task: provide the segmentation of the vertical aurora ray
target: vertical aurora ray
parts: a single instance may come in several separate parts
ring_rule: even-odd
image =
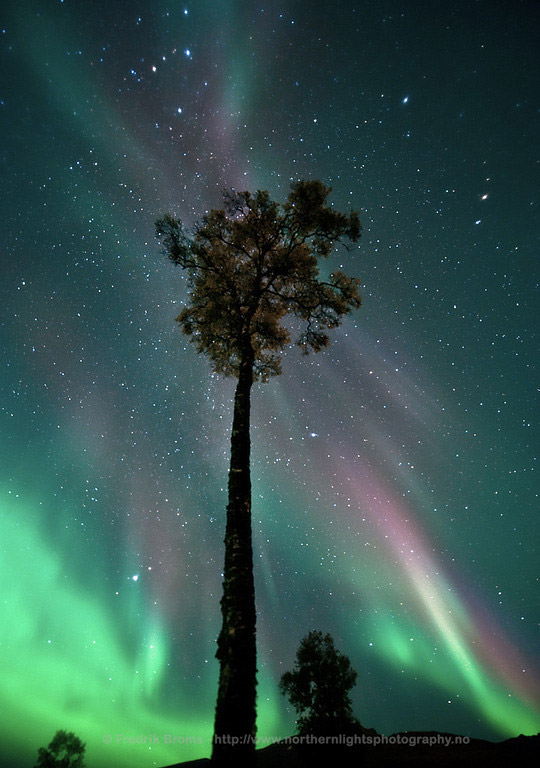
[[[416,630],[424,635],[425,644],[433,643],[446,649],[446,658],[426,669],[424,648],[419,654],[413,651],[407,659],[395,652],[397,645],[413,644],[413,640],[395,626],[387,625],[377,632],[380,652],[388,663],[400,666],[411,665],[436,683],[440,683],[451,698],[461,687],[455,680],[461,677],[467,692],[463,696],[503,735],[510,735],[518,731],[531,734],[536,732],[538,691],[527,662],[513,649],[501,629],[493,633],[493,625],[474,616],[470,607],[444,572],[445,567],[434,559],[435,546],[426,540],[426,535],[415,525],[411,508],[397,499],[395,495],[379,477],[375,482],[365,475],[358,481],[350,478],[359,472],[351,466],[345,470],[344,485],[348,484],[352,498],[356,500],[359,515],[366,515],[381,547],[393,556],[398,572],[397,578],[408,582]]]

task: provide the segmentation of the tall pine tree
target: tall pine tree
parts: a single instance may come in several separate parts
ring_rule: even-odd
[[[254,762],[256,724],[256,617],[252,549],[250,457],[250,400],[252,383],[281,373],[281,353],[291,340],[285,321],[291,315],[299,319],[302,327],[296,342],[304,352],[322,350],[329,342],[327,330],[339,326],[342,317],[360,306],[359,281],[338,270],[321,280],[318,265],[342,241],[356,242],[362,233],[357,213],[344,214],[334,210],[326,201],[331,190],[319,181],[295,182],[283,206],[271,200],[267,191],[228,193],[224,195],[224,209],[210,211],[195,228],[193,236],[187,236],[180,221],[167,214],[156,222],[156,234],[168,258],[188,272],[188,302],[176,320],[184,333],[189,336],[199,352],[207,356],[215,372],[236,377],[229,474],[223,591],[221,602],[222,626],[217,645],[220,673],[214,726],[213,761],[248,766]]]

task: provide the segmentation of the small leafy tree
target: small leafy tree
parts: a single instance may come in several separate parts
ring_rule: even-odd
[[[85,745],[74,733],[58,730],[47,748],[42,747],[38,751],[38,759],[35,768],[85,768],[84,757]]]
[[[351,665],[349,658],[337,650],[330,634],[323,635],[321,631],[311,631],[300,643],[293,671],[286,672],[281,678],[279,685],[281,693],[287,696],[298,715],[297,726],[299,734],[328,735],[348,732],[360,726],[353,714],[349,692],[356,684],[357,674]]]

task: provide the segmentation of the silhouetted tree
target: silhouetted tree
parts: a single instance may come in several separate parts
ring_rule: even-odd
[[[38,759],[35,768],[85,768],[84,757],[85,745],[74,733],[58,730],[47,748],[40,748],[38,751]]]
[[[360,306],[359,281],[336,270],[326,279],[319,278],[318,259],[327,257],[338,242],[359,240],[361,229],[357,213],[342,214],[326,203],[330,190],[319,181],[295,182],[283,206],[272,201],[267,191],[224,193],[224,209],[211,211],[196,225],[193,236],[187,237],[180,221],[167,214],[156,222],[156,232],[167,256],[188,273],[189,300],[177,319],[183,332],[190,337],[199,352],[207,355],[215,372],[236,377],[229,476],[221,630],[216,654],[221,665],[214,728],[213,760],[233,755],[248,765],[254,753],[256,677],[255,604],[252,556],[250,456],[250,394],[253,380],[265,380],[281,372],[280,354],[290,341],[290,332],[283,322],[291,314],[303,322],[297,342],[304,352],[320,350],[328,344],[327,329],[338,327],[344,314]]]
[[[348,732],[357,728],[359,724],[353,714],[349,691],[355,686],[357,675],[347,656],[336,650],[330,634],[323,635],[320,631],[311,631],[300,643],[293,670],[282,675],[279,685],[280,691],[288,698],[298,715],[297,724],[298,734],[333,735]]]

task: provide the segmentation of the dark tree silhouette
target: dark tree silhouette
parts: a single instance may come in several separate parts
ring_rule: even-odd
[[[253,380],[264,380],[281,372],[280,354],[290,342],[290,330],[283,323],[291,315],[300,320],[302,328],[296,341],[304,353],[321,350],[328,344],[327,330],[339,326],[342,316],[360,306],[359,281],[337,270],[324,279],[319,278],[318,259],[327,257],[336,245],[344,240],[358,241],[361,230],[357,213],[338,213],[326,201],[331,190],[318,181],[294,182],[283,206],[272,201],[267,191],[224,193],[224,209],[211,211],[196,226],[192,237],[185,235],[181,222],[168,214],[156,222],[156,234],[167,256],[188,273],[189,297],[177,320],[182,330],[209,359],[215,371],[236,378],[229,475],[222,610],[222,627],[218,640],[217,657],[221,663],[214,729],[213,759],[217,761],[232,756],[248,765],[254,753],[256,680],[255,603],[252,556],[250,456],[250,396]]]
[[[38,759],[35,768],[85,768],[84,757],[85,745],[74,733],[58,730],[47,748],[40,748],[38,751]]]
[[[335,735],[356,729],[360,725],[353,714],[349,692],[355,685],[357,676],[347,656],[335,649],[332,637],[328,634],[324,635],[319,631],[311,631],[300,643],[293,671],[287,672],[281,677],[279,686],[297,712],[297,727],[299,734],[326,735]]]

